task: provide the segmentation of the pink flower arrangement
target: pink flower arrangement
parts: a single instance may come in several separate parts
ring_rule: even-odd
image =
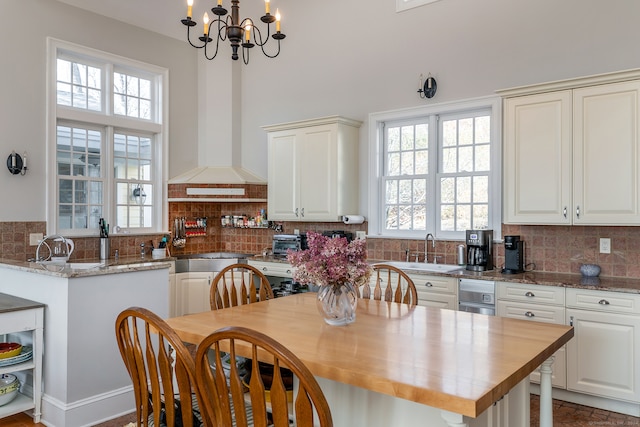
[[[367,261],[366,240],[354,240],[349,243],[345,237],[332,238],[310,231],[307,235],[308,249],[300,251],[288,251],[287,258],[294,268],[293,279],[301,283],[324,286],[347,283],[351,283],[356,287],[368,282],[372,270]]]

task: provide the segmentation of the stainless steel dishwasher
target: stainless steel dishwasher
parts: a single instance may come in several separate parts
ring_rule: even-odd
[[[473,313],[477,313],[489,315],[495,315],[495,281],[471,279],[459,279],[459,311],[464,311]]]

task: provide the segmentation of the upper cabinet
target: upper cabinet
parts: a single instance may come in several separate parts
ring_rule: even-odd
[[[630,225],[640,224],[640,141],[638,133],[640,122],[640,80],[630,79],[629,72],[541,86],[536,94],[536,87],[521,88],[502,92],[504,97],[504,157],[503,192],[504,222],[518,224]],[[640,79],[640,72],[634,77]]]
[[[361,122],[337,116],[325,118],[263,127],[268,133],[268,205],[269,219],[279,221],[341,221],[343,215],[358,213],[359,204],[358,195],[358,159],[359,129]]]

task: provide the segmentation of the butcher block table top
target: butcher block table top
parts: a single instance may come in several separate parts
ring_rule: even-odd
[[[316,293],[303,293],[247,305],[172,318],[167,321],[184,341],[196,344],[213,331],[226,326],[243,326],[263,332],[280,342],[296,354],[317,376],[472,417],[476,417],[504,395],[573,337],[573,327],[489,316],[435,308],[359,299],[356,321],[348,326],[333,326],[326,324],[316,309]]]

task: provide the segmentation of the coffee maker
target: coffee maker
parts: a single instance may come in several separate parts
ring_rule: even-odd
[[[466,230],[467,260],[466,270],[477,271],[485,271],[493,269],[493,230]]]
[[[513,235],[504,237],[505,261],[504,267],[502,270],[502,274],[516,274],[524,272],[524,242],[520,240],[520,236]]]

